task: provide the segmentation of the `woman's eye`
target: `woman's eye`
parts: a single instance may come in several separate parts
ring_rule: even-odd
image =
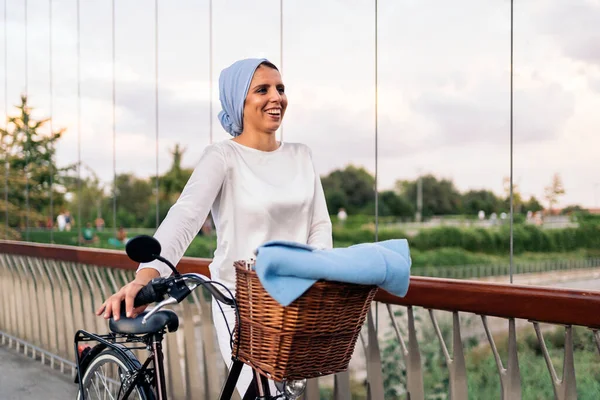
[[[259,88],[257,91],[257,93],[265,93],[267,92],[266,88]]]
[[[278,89],[277,89],[279,93],[284,93],[285,91],[284,87],[278,87]]]

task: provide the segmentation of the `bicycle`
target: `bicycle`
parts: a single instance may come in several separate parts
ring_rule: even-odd
[[[328,375],[346,370],[359,332],[376,291],[376,287],[343,284],[334,282],[318,282],[294,304],[312,314],[307,316],[290,306],[283,308],[267,295],[252,270],[250,260],[242,269],[236,261],[237,282],[236,287],[240,303],[225,286],[197,273],[181,274],[169,261],[160,256],[161,245],[154,237],[142,235],[129,240],[125,249],[128,256],[135,262],[143,263],[158,260],[169,266],[173,273],[169,278],[156,278],[142,288],[135,298],[134,307],[157,302],[156,308],[140,313],[135,319],[123,316],[117,321],[109,319],[110,334],[99,335],[82,330],[76,332],[74,341],[77,372],[75,381],[79,386],[78,400],[97,398],[152,400],[167,400],[167,392],[163,363],[162,342],[165,334],[176,331],[180,324],[176,313],[163,307],[181,302],[200,286],[205,287],[218,303],[233,308],[236,314],[235,341],[231,332],[232,364],[221,392],[219,400],[230,400],[244,364],[248,364],[253,371],[253,380],[244,399],[271,400],[294,400],[302,395],[306,387],[306,378]],[[289,336],[289,328],[283,335],[279,345],[265,345],[269,339],[264,333],[258,333],[260,344],[255,347],[250,346],[254,337],[248,332],[259,332],[261,327],[250,327],[245,325],[261,324],[259,312],[254,312],[250,322],[246,321],[241,329],[240,309],[246,312],[253,299],[258,299],[261,306],[276,313],[289,311],[295,318],[283,322],[289,326],[309,325],[303,336]],[[270,362],[284,360],[295,367],[285,373],[259,358],[255,360],[248,356],[244,343],[252,348],[251,354],[267,353]],[[133,353],[133,349],[146,349],[150,353],[142,364]],[[296,347],[296,354],[288,350],[273,354],[272,348],[289,349],[290,339]],[[314,319],[316,309],[331,322],[324,325],[321,319]],[[278,393],[272,395],[268,379],[275,381]],[[330,306],[323,308],[314,300],[326,298]],[[330,352],[326,358],[311,354],[311,349],[322,355],[324,348]],[[84,345],[80,353],[80,342],[98,342],[95,346]],[[343,331],[331,330],[328,326],[340,326]],[[313,340],[315,333],[319,336],[318,346]],[[218,289],[217,285],[222,286],[229,297]],[[308,295],[309,291],[316,294],[314,298]],[[125,309],[124,301],[121,305],[122,314]]]
[[[198,287],[205,287],[218,302],[235,309],[239,322],[239,312],[235,297],[222,285],[200,274],[192,273],[180,274],[168,260],[160,256],[161,248],[160,243],[152,237],[143,235],[131,239],[127,244],[126,249],[127,254],[133,261],[142,263],[159,260],[169,266],[173,273],[169,278],[155,278],[139,292],[134,301],[134,307],[157,302],[156,307],[151,310],[144,311],[134,318],[121,318],[117,321],[111,318],[109,322],[110,334],[99,335],[82,330],[76,332],[74,341],[77,371],[75,381],[79,386],[78,400],[88,400],[94,398],[127,399],[131,397],[140,400],[167,400],[167,394],[163,364],[164,359],[162,347],[162,342],[165,334],[177,331],[180,322],[176,313],[163,307],[181,302]],[[254,378],[247,394],[261,400],[296,399],[303,394],[306,384],[306,379],[277,382],[278,394],[272,395],[267,377],[252,367]],[[220,396],[220,400],[231,399],[244,363],[232,353],[233,362]],[[149,353],[147,358],[142,364],[131,351],[135,349],[146,349]],[[80,342],[98,342],[94,347],[86,346],[80,353]],[[231,297],[225,296],[215,285],[220,285],[224,287]],[[125,307],[123,302],[120,309],[124,311]]]

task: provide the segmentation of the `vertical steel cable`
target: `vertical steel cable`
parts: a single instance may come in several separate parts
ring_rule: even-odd
[[[378,0],[375,0],[375,15],[374,54],[374,67],[375,103],[375,122],[374,120],[375,128],[375,241],[378,241],[379,218],[378,202],[379,198],[378,193]]]
[[[213,15],[212,6],[212,0],[209,0],[209,64],[209,122],[209,143],[212,144],[213,142],[213,81],[213,36],[212,13]]]
[[[50,135],[53,136],[53,80],[53,39],[52,34],[53,26],[52,22],[53,18],[52,11],[53,1],[49,0],[49,73],[49,113]],[[53,230],[54,217],[53,202],[53,182],[54,184],[53,176],[54,172],[53,166],[54,156],[50,156],[49,165],[50,189],[49,195],[50,207],[50,219],[51,223],[50,228],[50,243],[53,243]]]
[[[513,0],[511,0],[510,5],[510,118],[510,192],[510,265],[510,283],[513,283],[513,274],[514,262],[513,257],[514,247],[514,233],[513,229],[514,215],[514,204],[513,181],[513,28],[514,24],[513,11]]]
[[[26,241],[29,241],[29,221],[30,215],[29,192],[29,168],[31,145],[31,141],[29,127],[29,119],[25,127],[26,131],[26,144],[27,148],[25,152],[25,165],[24,169],[26,186],[25,189],[26,215],[25,219],[26,221]],[[27,100],[27,104],[29,104],[29,95],[28,91],[29,87],[28,66],[28,52],[29,48],[28,33],[28,1],[24,0],[24,4],[25,14],[24,12],[25,34],[25,93]]]
[[[280,54],[280,74],[283,75],[283,0],[280,0]],[[280,126],[280,138],[283,143],[284,126],[283,128],[283,121],[282,119],[282,123]]]
[[[156,203],[156,229],[159,225],[159,97],[158,74],[159,62],[158,51],[159,43],[158,45],[159,38],[158,15],[158,0],[155,0],[155,151],[156,173],[156,183],[155,187],[156,193],[155,199]]]
[[[81,155],[81,50],[80,7],[80,0],[77,0],[76,4],[77,6],[77,14],[76,18],[77,28],[77,99],[77,127],[78,131],[77,135],[78,167],[77,199],[78,215],[77,222],[78,240],[78,244],[81,244],[82,232],[82,226],[81,222],[82,214],[82,199],[81,168],[82,164]]]
[[[375,19],[374,24],[374,67],[375,105],[374,121],[375,127],[375,182],[374,186],[375,190],[375,241],[378,241],[379,218],[378,201],[379,198],[378,193],[378,0],[375,0],[375,4],[374,15]],[[378,335],[378,324],[379,320],[378,315],[379,308],[375,302],[375,331]]]
[[[116,218],[116,198],[117,194],[116,183],[116,110],[116,95],[115,72],[116,68],[115,66],[116,62],[115,37],[115,0],[112,0],[112,122],[113,144],[112,148],[113,156],[113,228],[116,236],[117,231]]]
[[[8,123],[9,121],[8,112],[8,54],[7,50],[8,42],[7,38],[8,34],[7,27],[7,4],[8,0],[4,0],[4,73],[5,71],[4,82],[5,93],[4,100],[5,126],[6,131],[8,131]],[[5,239],[8,239],[9,220],[8,201],[8,186],[9,170],[8,149],[6,150],[4,164],[5,162],[4,191],[4,198],[6,206],[5,209]]]

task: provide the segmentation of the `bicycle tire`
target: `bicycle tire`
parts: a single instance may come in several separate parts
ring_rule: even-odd
[[[117,398],[116,396],[119,392],[121,381],[116,381],[115,376],[115,371],[119,371],[119,375],[124,371],[131,373],[135,371],[128,366],[128,360],[123,360],[123,356],[113,349],[108,348],[100,353],[91,361],[82,378],[82,386],[84,390],[88,389],[86,393],[85,400],[94,400],[107,397],[101,397],[102,394],[109,393],[114,396],[107,398]],[[127,399],[138,400],[155,400],[155,394],[148,385],[142,384],[138,384],[130,394]],[[102,367],[113,364],[113,371],[108,371],[110,376],[105,376],[106,368]],[[102,377],[95,372],[101,371],[105,378],[95,382],[93,378]],[[78,392],[77,400],[82,400],[81,392]],[[135,360],[138,365],[139,361]]]

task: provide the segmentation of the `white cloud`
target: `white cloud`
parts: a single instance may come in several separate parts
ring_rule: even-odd
[[[509,174],[509,2],[454,1],[379,1],[379,170],[381,187],[390,187],[397,178],[415,178],[418,169],[452,178],[461,189],[488,187],[500,192],[502,178]],[[527,1],[515,9],[515,91],[514,96],[515,172],[525,193],[541,196],[544,184],[555,171],[563,174],[567,191],[564,201],[591,204],[586,182],[600,181],[592,161],[600,144],[600,119],[594,116],[600,104],[600,68],[598,48],[598,2],[537,1]],[[283,72],[291,102],[284,126],[284,140],[305,142],[312,147],[321,174],[353,162],[375,172],[374,115],[374,19],[372,2],[355,0],[324,3],[312,0],[300,2],[285,2]],[[279,0],[252,2],[237,0],[214,2],[214,73],[209,77],[207,1],[181,0],[176,3],[160,2],[159,31],[159,168],[167,168],[170,161],[168,148],[178,141],[189,148],[184,161],[191,166],[209,141],[209,81],[213,79],[213,122],[215,140],[228,139],[215,117],[219,109],[217,80],[220,69],[241,57],[264,55],[279,65]],[[116,2],[116,150],[118,170],[152,175],[155,167],[155,125],[154,4],[130,0]],[[108,180],[112,175],[112,55],[110,2],[81,2],[81,150],[89,164]],[[77,158],[77,75],[75,2],[53,1],[54,124],[69,129],[58,153],[63,164]],[[29,0],[29,72],[31,98],[40,115],[47,115],[49,106],[47,0]],[[9,10],[9,103],[14,104],[24,84],[22,10],[11,3]]]

